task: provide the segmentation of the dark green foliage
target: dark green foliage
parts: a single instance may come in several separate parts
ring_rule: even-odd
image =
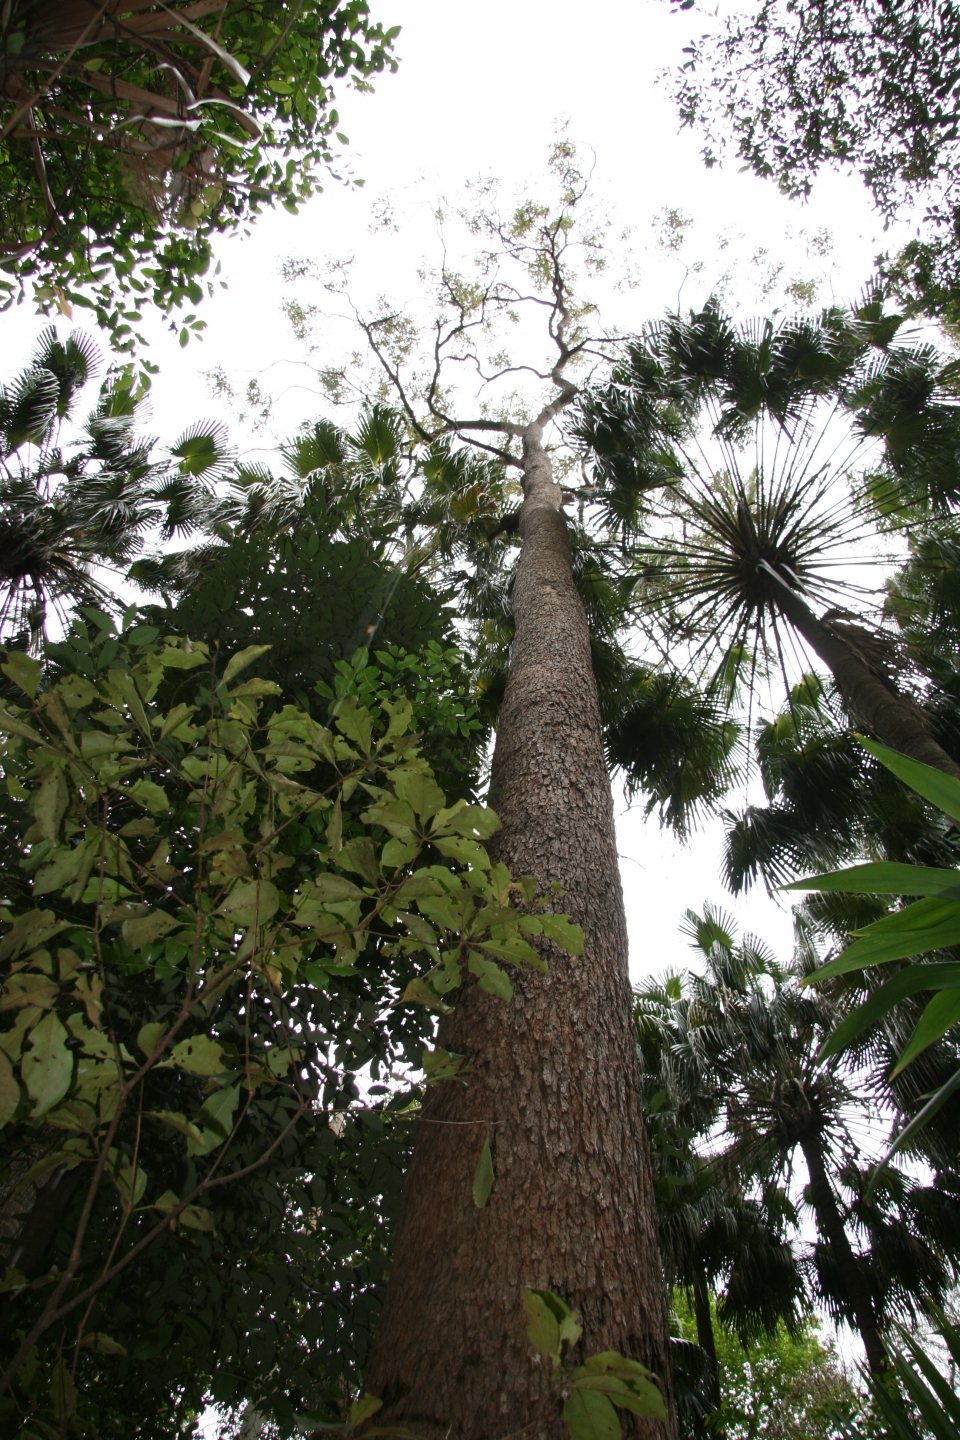
[[[957,323],[960,313],[956,254],[960,195],[957,188],[960,17],[952,0],[909,0],[891,5],[881,0],[817,0],[799,5],[786,0],[764,0],[726,18],[721,28],[695,42],[674,88],[682,121],[706,132],[705,161],[711,166],[730,148],[756,174],[770,177],[789,195],[807,195],[818,171],[829,166],[857,171],[884,217],[893,218],[920,199],[927,207],[919,238],[887,266],[889,275],[913,309]]]
[[[366,0],[291,0],[229,0],[219,7],[139,3],[131,16],[116,5],[57,4],[54,0],[13,0],[0,15],[0,115],[4,136],[0,144],[0,276],[0,292],[8,305],[29,286],[43,308],[89,306],[120,349],[133,348],[138,323],[148,303],[168,313],[197,305],[212,287],[209,278],[215,235],[236,231],[265,208],[281,205],[293,212],[319,187],[323,171],[334,164],[339,118],[333,102],[338,80],[369,89],[369,76],[396,66],[389,52],[397,32],[371,20]],[[191,312],[180,320],[182,344],[204,324]]]

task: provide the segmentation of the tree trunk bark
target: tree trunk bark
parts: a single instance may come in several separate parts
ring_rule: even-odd
[[[514,591],[516,634],[493,763],[491,799],[503,822],[494,849],[515,875],[533,874],[543,888],[558,880],[567,892],[558,904],[585,928],[583,956],[549,955],[550,973],[523,972],[509,1004],[485,993],[469,980],[440,1024],[439,1041],[475,1067],[466,1084],[447,1082],[427,1092],[395,1239],[395,1254],[367,1388],[386,1402],[375,1422],[414,1422],[428,1435],[456,1440],[567,1440],[555,1386],[526,1339],[522,1287],[552,1290],[581,1313],[585,1333],[578,1354],[615,1350],[645,1363],[661,1381],[670,1416],[666,1425],[621,1413],[626,1434],[668,1440],[675,1435],[664,1284],[656,1242],[655,1209],[640,1103],[624,916],[612,811],[586,617],[572,578],[569,539],[539,421],[524,431],[523,545]],[[471,1197],[472,1178],[485,1139],[489,1136],[496,1180],[485,1208],[476,1208]]]
[[[818,1228],[829,1243],[846,1294],[846,1298],[863,1342],[869,1369],[874,1375],[882,1375],[888,1367],[888,1357],[876,1321],[873,1304],[861,1270],[860,1263],[850,1244],[837,1201],[824,1162],[819,1136],[807,1134],[799,1142],[808,1170],[811,1196]]]
[[[926,729],[923,711],[908,697],[900,694],[889,684],[878,678],[847,641],[816,616],[800,596],[782,581],[775,603],[786,618],[799,632],[830,669],[841,693],[851,711],[870,729],[880,742],[920,762],[960,779],[960,768]]]
[[[696,1326],[699,1346],[703,1350],[708,1362],[711,1376],[709,1398],[714,1410],[719,1410],[721,1403],[720,1374],[711,1312],[709,1291],[705,1269],[699,1264],[695,1272],[693,1289]]]

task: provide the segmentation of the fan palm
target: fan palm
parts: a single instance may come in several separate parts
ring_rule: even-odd
[[[91,341],[77,330],[63,343],[51,326],[42,333],[33,362],[9,387],[0,390],[0,632],[32,644],[42,635],[49,606],[61,612],[65,604],[104,598],[96,568],[126,566],[143,545],[146,534],[154,529],[163,539],[192,530],[203,522],[212,484],[226,464],[225,432],[220,425],[197,425],[187,430],[163,457],[153,458],[153,442],[136,434],[144,409],[144,391],[134,387],[133,370],[112,371],[104,381],[94,408],[73,443],[64,443],[63,425],[72,420],[82,390],[97,370],[97,353]]]
[[[959,1250],[942,1223],[945,1206],[952,1211],[952,1197],[891,1171],[884,1190],[867,1198],[868,1174],[862,1166],[853,1128],[868,1104],[869,1080],[836,1060],[820,1061],[818,1051],[839,1016],[836,1001],[802,992],[795,973],[778,965],[761,944],[749,938],[738,945],[730,923],[707,907],[702,917],[688,911],[687,930],[703,957],[705,969],[674,988],[671,1065],[715,1104],[727,1143],[713,1147],[710,1163],[764,1200],[790,1182],[796,1152],[802,1155],[809,1179],[805,1192],[819,1233],[808,1272],[815,1291],[836,1316],[854,1325],[862,1338],[871,1370],[881,1374],[887,1363],[881,1329],[893,1314],[911,1312],[926,1294],[943,1295]]]
[[[713,302],[686,321],[673,316],[632,344],[611,385],[583,402],[576,429],[593,450],[597,501],[635,559],[639,621],[667,647],[685,646],[696,663],[712,652],[721,658],[714,675],[728,676],[732,657],[753,683],[775,667],[788,676],[811,650],[827,666],[846,707],[889,745],[956,776],[960,767],[938,742],[923,708],[899,684],[906,661],[885,633],[861,625],[846,607],[867,597],[844,573],[876,526],[868,495],[888,518],[915,497],[933,457],[938,460],[936,495],[942,504],[958,493],[947,464],[953,414],[943,401],[919,407],[905,377],[915,369],[930,375],[931,354],[890,346],[900,322],[871,297],[849,317],[832,310],[818,320],[734,327]]]

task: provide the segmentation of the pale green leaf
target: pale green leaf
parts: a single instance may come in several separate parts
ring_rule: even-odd
[[[952,887],[960,887],[960,871],[956,871],[889,862],[874,862],[818,876],[812,876],[783,887],[784,890],[801,890],[863,894],[917,895],[935,896]]]
[[[476,951],[469,952],[468,968],[477,978],[480,989],[504,1000],[510,1000],[513,995],[513,986],[504,970],[493,961],[488,961]]]
[[[167,1026],[162,1022],[152,1022],[142,1026],[137,1035],[137,1047],[148,1057],[152,1056],[156,1051],[159,1044],[166,1032]]]
[[[921,795],[951,817],[960,820],[960,780],[934,768],[911,759],[874,741],[858,735],[858,739],[863,746],[893,773]]]
[[[554,1311],[545,1299],[543,1293],[525,1288],[523,1292],[522,1301],[528,1322],[526,1333],[531,1344],[546,1363],[556,1366],[560,1364],[561,1354],[560,1321]]]
[[[30,1032],[30,1048],[25,1052],[21,1064],[23,1081],[28,1093],[35,1103],[32,1118],[38,1119],[58,1103],[69,1090],[73,1072],[73,1054],[65,1047],[68,1033],[56,1014],[49,1012]]]
[[[232,656],[220,680],[220,685],[227,685],[239,674],[270,649],[270,645],[263,644],[249,646]]]
[[[146,779],[140,779],[127,791],[133,799],[151,814],[157,815],[167,813],[170,808],[168,796],[161,786]]]
[[[123,938],[135,951],[176,929],[181,928],[181,922],[166,912],[156,909],[146,917],[125,920],[121,926]]]
[[[398,796],[413,808],[414,812],[423,820],[427,820],[445,807],[445,796],[437,784],[431,779],[417,772],[397,770],[393,772],[394,787]]]
[[[107,1355],[124,1355],[128,1353],[125,1347],[108,1335],[102,1332],[87,1332],[83,1337],[81,1344],[83,1348],[89,1349],[95,1353]]]
[[[53,843],[57,841],[61,821],[68,805],[69,797],[65,778],[59,766],[53,766],[48,771],[35,797],[34,804],[34,812],[38,828],[43,838]]]
[[[337,727],[347,738],[356,742],[365,753],[369,754],[372,732],[372,718],[367,710],[360,705],[356,696],[349,696],[338,704],[335,713],[335,722]]]
[[[0,668],[22,690],[32,699],[36,697],[42,671],[42,663],[21,651],[8,650],[6,662]]]
[[[350,1430],[354,1429],[367,1419],[378,1412],[382,1408],[383,1400],[373,1395],[365,1393],[361,1398],[353,1402],[350,1407],[349,1418]]]
[[[178,1042],[170,1051],[169,1062],[193,1074],[212,1076],[222,1073],[226,1067],[221,1047],[218,1042],[205,1035],[198,1035]]]
[[[237,885],[218,908],[218,912],[237,926],[247,927],[266,925],[279,908],[279,892],[272,882],[265,880],[254,880]]]
[[[572,1440],[622,1440],[622,1430],[619,1419],[610,1401],[605,1395],[592,1390],[574,1390],[564,1404],[563,1416]]]
[[[485,1208],[494,1184],[494,1173],[489,1136],[484,1141],[473,1177],[472,1188],[473,1204],[478,1208]]]
[[[216,1229],[214,1217],[211,1211],[200,1206],[188,1205],[181,1211],[178,1218],[180,1224],[187,1228],[206,1232],[215,1233]]]
[[[908,1043],[904,1049],[893,1072],[894,1077],[904,1069],[925,1049],[939,1039],[960,1020],[960,990],[948,989],[937,994],[928,1002]]]
[[[17,1109],[20,1102],[20,1087],[13,1073],[11,1062],[4,1052],[0,1050],[0,1127],[5,1126],[12,1118]]]

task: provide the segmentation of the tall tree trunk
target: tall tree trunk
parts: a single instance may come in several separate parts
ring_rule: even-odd
[[[873,1375],[883,1374],[888,1365],[888,1358],[877,1324],[872,1301],[858,1259],[850,1244],[836,1197],[826,1169],[819,1135],[808,1132],[799,1141],[808,1170],[811,1197],[818,1228],[829,1243],[847,1301],[864,1345],[868,1365]]]
[[[693,1286],[695,1318],[699,1345],[707,1359],[710,1371],[710,1382],[709,1399],[714,1410],[719,1410],[721,1403],[720,1374],[713,1326],[707,1277],[704,1267],[698,1263],[696,1267]]]
[[[524,431],[523,545],[514,591],[516,635],[493,763],[492,802],[502,818],[495,854],[517,874],[533,874],[544,888],[556,880],[567,890],[559,905],[585,928],[585,952],[578,958],[549,954],[550,974],[519,974],[511,1003],[487,995],[468,979],[440,1026],[439,1042],[475,1067],[466,1084],[447,1082],[427,1092],[395,1239],[395,1256],[367,1388],[386,1401],[376,1423],[405,1421],[452,1440],[561,1440],[566,1434],[551,1380],[526,1340],[522,1287],[550,1289],[582,1313],[582,1354],[613,1349],[644,1362],[661,1380],[671,1417],[665,1425],[623,1414],[627,1434],[664,1440],[674,1435],[664,1285],[656,1241],[654,1201],[642,1120],[627,964],[627,942],[609,785],[585,612],[573,582],[566,524],[538,421]],[[472,1178],[485,1138],[489,1137],[496,1180],[485,1209],[472,1204]]]
[[[930,734],[923,711],[908,697],[901,694],[889,683],[878,677],[851,644],[826,623],[818,618],[802,598],[782,580],[776,598],[777,606],[829,668],[843,697],[850,709],[882,743],[920,762],[959,778],[960,768]]]

